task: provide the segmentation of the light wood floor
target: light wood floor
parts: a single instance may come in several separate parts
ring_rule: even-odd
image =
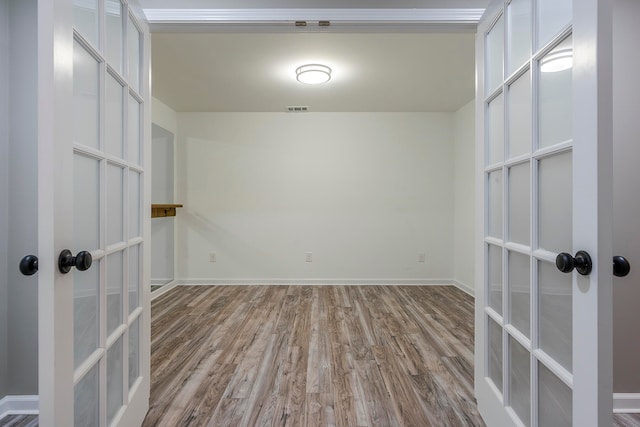
[[[0,419],[0,427],[38,427],[39,424],[38,415],[9,415]]]
[[[483,426],[473,398],[473,299],[456,288],[435,286],[231,286],[199,287],[178,287],[152,302],[152,358],[151,407],[144,426],[350,426]]]
[[[614,414],[614,420],[613,427],[640,427],[640,414]]]

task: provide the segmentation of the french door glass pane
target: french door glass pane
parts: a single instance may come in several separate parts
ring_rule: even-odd
[[[87,250],[91,251],[100,248],[100,175],[100,161],[86,156],[75,153],[74,156],[74,194],[80,194],[84,196],[80,197],[74,197],[74,218],[73,222],[74,232],[74,245],[77,250]]]
[[[503,384],[502,380],[503,376],[502,365],[503,360],[502,356],[503,352],[502,343],[502,329],[499,324],[494,321],[490,318],[488,318],[489,326],[488,330],[489,348],[490,355],[489,362],[489,377],[500,391],[501,393],[503,390]]]
[[[509,32],[508,37],[509,55],[508,68],[510,74],[530,60],[531,52],[531,42],[532,38],[531,21],[531,0],[512,0],[508,7]]]
[[[139,92],[140,86],[140,48],[141,36],[131,17],[128,17],[128,24],[127,34],[128,44],[128,81],[132,88]]]
[[[551,40],[551,39],[572,21],[572,0],[538,0],[538,46],[541,47]]]
[[[129,315],[139,306],[139,295],[140,273],[140,245],[134,245],[129,248],[129,282],[128,286],[129,290]]]
[[[539,127],[539,147],[542,148],[572,140],[572,68],[573,54],[571,36],[557,46],[539,61],[539,100],[538,105]]]
[[[129,239],[141,236],[141,209],[140,205],[141,187],[142,182],[141,175],[137,172],[130,170],[129,174],[129,232],[128,237]]]
[[[508,87],[508,109],[509,115],[508,138],[508,155],[510,159],[520,155],[531,153],[532,131],[532,127],[531,76],[530,71],[527,71]]]
[[[531,411],[530,396],[530,352],[521,345],[513,338],[509,336],[510,356],[510,374],[509,379],[510,383],[511,403],[511,407],[525,426],[530,426],[530,415]]]
[[[99,292],[101,260],[94,260],[91,268],[85,271],[73,270],[74,296],[74,367],[76,368],[86,360],[99,346],[99,337],[100,299]]]
[[[539,368],[539,393],[538,391],[539,407],[538,412],[539,426],[568,427],[572,427],[572,393],[570,388],[566,386],[563,382],[541,363],[538,363]]]
[[[540,350],[567,371],[572,372],[572,275],[560,273],[553,263],[545,260],[556,253],[572,251],[572,83],[572,36],[562,40],[557,36],[571,23],[571,0],[508,0],[492,29],[485,35],[484,78],[485,98],[484,125],[486,180],[485,202],[487,242],[485,292],[487,310],[485,360],[486,375],[505,396],[504,402],[526,427],[534,422],[541,427],[571,425],[571,389],[539,361]],[[505,317],[498,320],[493,311]]]
[[[140,338],[144,313],[140,314],[142,281],[142,268],[141,264],[143,243],[129,239],[142,237],[142,154],[143,105],[140,101],[143,94],[142,54],[143,40],[142,34],[135,25],[127,2],[122,0],[73,0],[75,27],[79,41],[74,41],[73,91],[74,111],[74,194],[83,196],[74,198],[74,253],[83,250],[94,251],[94,265],[85,272],[74,271],[74,367],[78,367],[92,356],[99,356],[86,375],[79,380],[74,389],[75,426],[108,426],[115,420],[127,400],[126,390],[139,378],[143,347]],[[137,318],[126,330],[127,316],[137,309]]]
[[[503,196],[502,171],[500,170],[489,173],[488,196],[489,194],[489,209],[488,216],[489,220],[488,229],[488,235],[492,237],[502,238],[503,233],[502,206]]]
[[[539,242],[539,247],[555,253],[572,251],[572,240],[572,157],[571,152],[566,152],[541,159],[538,163],[539,210],[538,214]]]
[[[123,86],[107,72],[106,101],[106,123],[105,127],[106,139],[106,147],[107,153],[120,158],[124,158],[123,151],[123,115],[124,111],[123,96]]]
[[[559,272],[554,264],[539,260],[538,265],[539,297],[539,327],[539,347],[552,357],[561,365],[570,372],[572,371],[572,275]]]
[[[100,393],[99,388],[99,365],[97,364],[74,386],[74,426],[99,426],[99,402]]]
[[[486,40],[486,87],[487,93],[490,93],[497,89],[502,83],[503,79],[503,67],[504,45],[504,21],[503,16],[501,16],[487,35]]]
[[[129,98],[129,114],[128,137],[127,145],[128,144],[129,163],[140,165],[141,164],[140,153],[141,146],[140,141],[140,105],[136,99],[130,95]]]
[[[73,78],[74,108],[74,142],[95,148],[99,148],[99,64],[93,56],[89,54],[81,44],[74,42],[74,48],[73,52],[74,58]]]
[[[98,47],[98,4],[97,0],[74,0],[74,28],[88,41],[94,46]]]
[[[489,271],[489,306],[495,310],[498,314],[502,314],[502,293],[503,295],[502,286],[502,248],[494,245],[489,245],[488,249]]]
[[[136,380],[140,376],[139,365],[139,360],[140,352],[139,348],[140,344],[140,317],[138,317],[131,325],[129,329],[129,372],[128,379],[129,389],[132,387]]]
[[[107,425],[110,425],[114,417],[117,413],[123,403],[123,339],[122,337],[117,340],[107,352]]]
[[[124,183],[123,170],[120,166],[109,164],[107,168],[107,197],[108,215],[106,216],[107,222],[107,245],[118,243],[123,241],[123,220],[124,214],[123,210],[124,204],[123,200],[124,196]]]
[[[488,104],[488,112],[489,122],[488,120],[489,149],[487,161],[487,164],[493,164],[503,161],[504,157],[504,103],[503,94],[500,94]]]
[[[122,298],[123,276],[123,252],[119,251],[108,256],[107,261],[107,334],[108,337],[122,322]]]
[[[529,245],[530,241],[530,171],[529,162],[509,168],[508,176],[509,178],[508,187],[508,223],[509,241],[525,245]]]
[[[120,73],[122,73],[123,55],[123,41],[122,8],[120,0],[105,0],[106,24],[106,55],[107,61],[114,69]]]
[[[528,338],[530,337],[530,260],[529,256],[514,252],[509,252],[508,259],[508,286],[510,310],[510,323],[524,335]]]

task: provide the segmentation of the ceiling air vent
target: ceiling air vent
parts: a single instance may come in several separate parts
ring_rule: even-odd
[[[286,109],[287,112],[292,113],[298,113],[307,112],[309,111],[309,107],[307,106],[287,106]]]

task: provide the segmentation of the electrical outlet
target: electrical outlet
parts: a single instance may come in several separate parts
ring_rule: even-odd
[[[418,255],[418,259],[420,263],[425,263],[426,259],[426,254],[424,253],[419,253]]]
[[[209,255],[209,259],[211,263],[217,262],[216,261],[216,253],[211,252]]]
[[[312,260],[312,254],[311,252],[307,252],[306,254],[305,252],[305,261],[308,262],[312,262],[313,258]]]

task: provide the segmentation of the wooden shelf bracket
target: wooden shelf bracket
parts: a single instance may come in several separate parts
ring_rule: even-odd
[[[184,206],[181,204],[151,204],[151,218],[165,217],[169,217],[176,216],[176,208],[181,208]]]

